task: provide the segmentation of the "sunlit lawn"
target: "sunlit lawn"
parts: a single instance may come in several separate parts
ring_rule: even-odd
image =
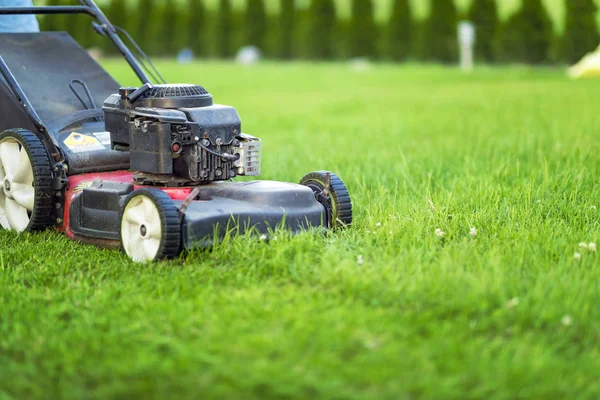
[[[345,180],[354,199],[355,225],[349,230],[325,236],[309,233],[292,238],[282,233],[268,244],[246,236],[165,264],[135,265],[119,252],[74,244],[55,232],[33,235],[0,234],[0,399],[65,398],[412,398],[591,398],[599,398],[600,293],[598,255],[577,245],[599,240],[599,81],[568,82],[561,70],[512,68],[482,69],[469,77],[449,68],[379,65],[360,72],[345,64],[265,64],[249,68],[213,62],[183,66],[158,62],[168,81],[203,83],[218,102],[237,106],[245,131],[263,138],[263,178],[295,182],[309,170],[333,169]],[[133,83],[116,61],[104,63],[122,83]]]

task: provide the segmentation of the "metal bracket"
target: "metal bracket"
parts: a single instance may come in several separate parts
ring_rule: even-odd
[[[197,187],[192,190],[184,200],[179,211],[180,211],[181,216],[184,216],[187,210],[187,209],[191,203],[199,195],[200,191],[201,190]]]
[[[61,191],[65,189],[69,184],[69,180],[67,177],[67,168],[65,164],[60,162],[55,164],[53,169],[54,173],[54,178],[52,184],[52,189],[55,191]]]

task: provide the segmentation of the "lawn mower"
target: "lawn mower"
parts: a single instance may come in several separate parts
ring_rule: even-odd
[[[352,204],[346,186],[336,174],[325,171],[310,172],[296,184],[261,180],[234,182],[236,176],[259,176],[261,161],[261,140],[242,131],[240,118],[234,107],[214,103],[212,95],[203,87],[195,84],[168,84],[145,54],[126,32],[111,24],[93,0],[80,0],[77,6],[49,6],[18,8],[0,8],[0,14],[86,14],[92,17],[95,31],[113,43],[141,81],[138,87],[121,86],[71,37],[64,32],[0,33],[0,222],[2,229],[20,232],[58,229],[72,239],[101,246],[119,247],[134,261],[145,262],[175,257],[185,250],[207,247],[229,234],[255,234],[265,238],[276,228],[282,227],[294,233],[310,228],[333,229],[349,226],[352,221]]]

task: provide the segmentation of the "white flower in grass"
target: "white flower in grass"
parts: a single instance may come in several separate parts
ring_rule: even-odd
[[[381,225],[380,221],[379,223],[378,221],[376,224],[376,227],[380,227]]]
[[[263,234],[263,236],[262,234],[259,238],[260,241],[265,241],[267,238],[267,236]]]
[[[595,242],[590,242],[587,247],[590,252],[596,252],[596,246]]]
[[[575,252],[574,255],[574,259],[578,261],[581,259],[581,253],[577,252]]]
[[[393,231],[390,230],[389,233],[391,236],[393,233]]]
[[[573,319],[570,315],[566,315],[562,317],[561,322],[563,326],[568,326],[572,325],[573,321]]]
[[[592,205],[591,208],[592,210],[596,210],[596,206]]]
[[[443,231],[439,228],[438,227],[435,231],[435,235],[439,238],[443,238],[445,236],[445,232]]]
[[[578,246],[580,250],[583,250],[588,248],[588,244],[584,242],[580,242]]]
[[[472,237],[476,237],[478,233],[478,231],[475,227],[471,227],[469,233]]]
[[[517,297],[515,297],[511,299],[506,303],[507,308],[512,308],[516,307],[519,303],[519,298]]]
[[[364,261],[363,262],[363,257],[362,255],[358,255],[357,258],[357,263],[358,265],[362,265]]]

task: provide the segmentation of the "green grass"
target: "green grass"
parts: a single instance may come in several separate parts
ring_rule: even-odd
[[[209,251],[195,251],[182,260],[138,266],[119,253],[76,244],[53,232],[20,236],[0,232],[0,399],[68,398],[112,399],[185,398],[259,398],[434,399],[599,398],[600,300],[598,254],[583,250],[580,262],[574,258],[579,242],[600,241],[599,129],[598,96],[600,81],[568,82],[561,69],[482,68],[471,76],[447,68],[378,65],[363,73],[343,64],[268,64],[247,68],[219,62],[181,66],[159,62],[168,80],[204,83],[218,101],[238,107],[245,131],[263,138],[263,178],[296,182],[307,171],[328,168],[341,174],[354,198],[355,224],[350,230],[325,236],[309,233],[294,237],[279,233],[278,240],[265,243],[249,237],[236,238]],[[111,61],[107,66],[125,83],[128,75]],[[478,228],[478,236],[469,236],[470,227]],[[446,233],[442,240],[435,235],[436,228]]]

